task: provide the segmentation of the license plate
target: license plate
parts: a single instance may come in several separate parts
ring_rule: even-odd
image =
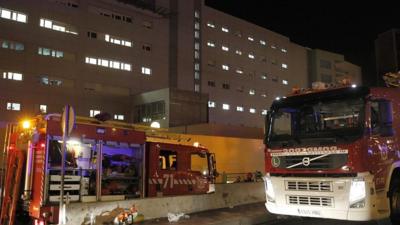
[[[321,217],[322,215],[321,216],[321,211],[319,210],[313,210],[303,209],[299,209],[297,210],[299,215],[308,216]]]

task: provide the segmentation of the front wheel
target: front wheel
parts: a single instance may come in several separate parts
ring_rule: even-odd
[[[390,218],[393,224],[400,224],[400,179],[398,178],[394,178],[391,183],[389,193],[390,203],[390,207],[391,213]]]

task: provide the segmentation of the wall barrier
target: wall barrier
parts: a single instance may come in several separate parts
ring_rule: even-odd
[[[86,203],[72,203],[67,206],[67,225],[96,225],[111,224],[115,217],[125,210],[130,209],[134,204],[137,208],[139,213],[144,215],[145,220],[157,218],[166,217],[169,212],[174,213],[191,213],[214,209],[232,207],[240,205],[265,201],[264,182],[252,182],[250,183],[220,184],[216,184],[216,192],[212,194],[169,197],[154,198],[136,199],[121,201]]]

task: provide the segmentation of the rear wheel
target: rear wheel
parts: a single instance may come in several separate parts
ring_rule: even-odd
[[[398,178],[394,178],[391,182],[390,188],[389,192],[390,204],[391,213],[390,218],[393,224],[400,224],[400,179]]]

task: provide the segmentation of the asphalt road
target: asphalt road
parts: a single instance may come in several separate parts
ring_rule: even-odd
[[[374,221],[370,222],[356,222],[337,220],[321,219],[305,218],[287,217],[285,218],[280,218],[276,220],[272,221],[269,221],[262,225],[390,225],[392,224],[387,222],[385,223],[379,223]]]

